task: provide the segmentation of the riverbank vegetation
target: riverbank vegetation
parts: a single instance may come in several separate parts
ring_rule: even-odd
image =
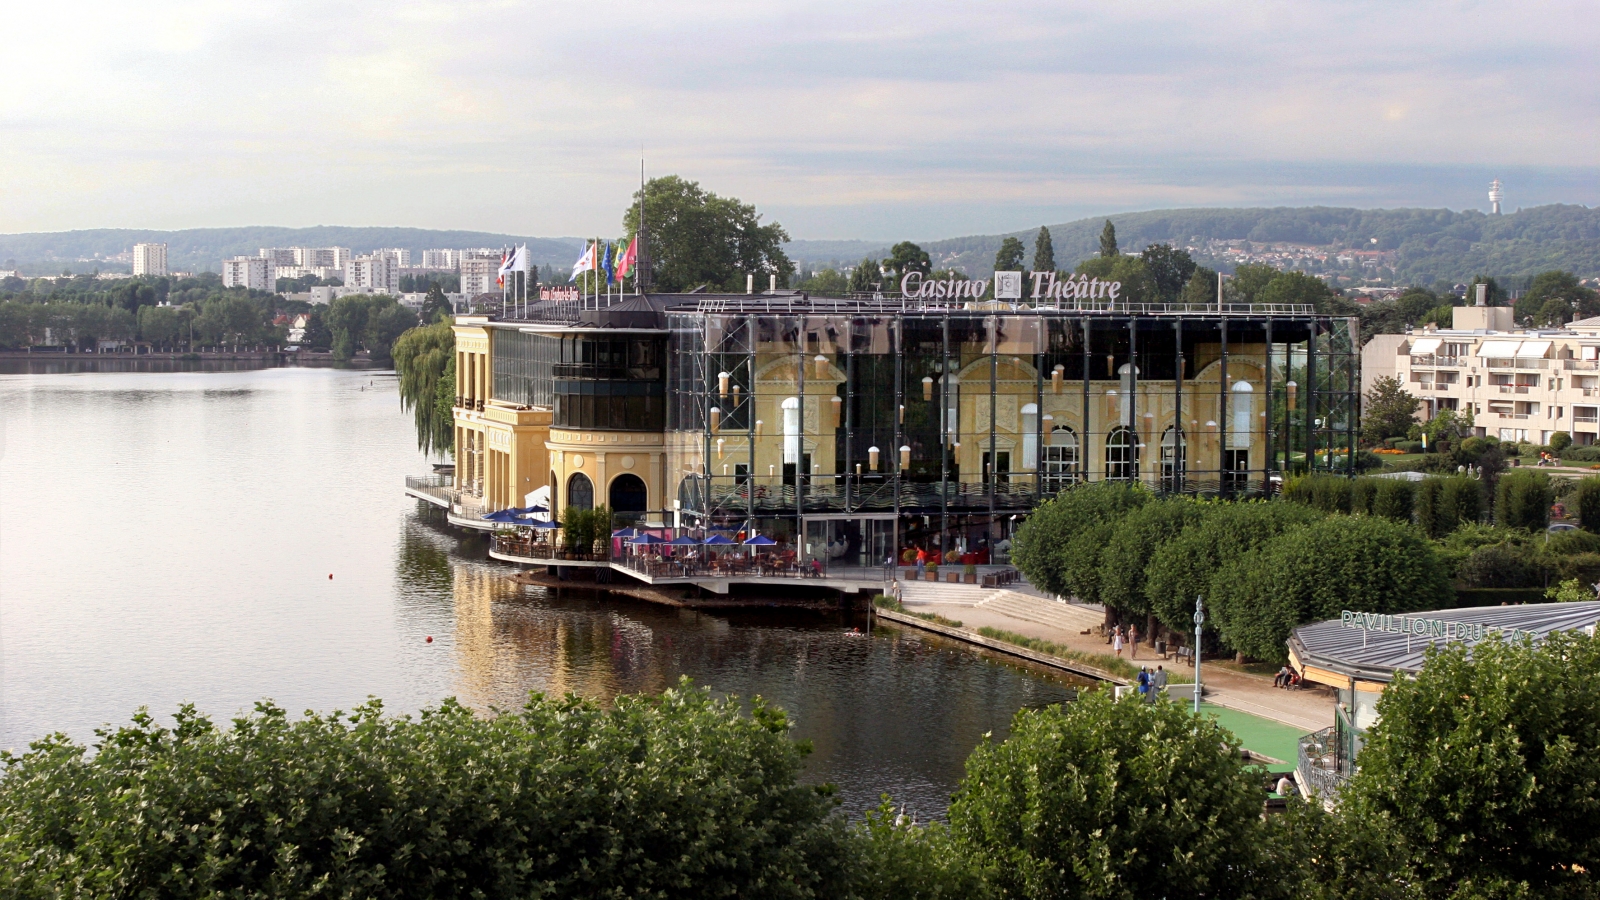
[[[453,451],[453,414],[456,373],[454,334],[450,318],[442,316],[437,322],[409,329],[395,340],[392,353],[403,408],[412,412],[419,447],[424,453],[441,455]]]
[[[1337,617],[1343,608],[1390,613],[1505,602],[1541,601],[1549,588],[1574,580],[1586,586],[1600,580],[1600,478],[1564,479],[1522,467],[1489,479],[1465,475],[1433,476],[1416,482],[1376,477],[1313,476],[1289,480],[1279,501],[1232,501],[1156,495],[1142,487],[1108,482],[1077,486],[1037,509],[1018,531],[1012,555],[1032,584],[1052,593],[1106,606],[1112,620],[1138,624],[1147,636],[1162,628],[1175,635],[1192,635],[1195,597],[1203,597],[1210,616],[1206,650],[1275,662],[1285,659],[1288,633],[1299,624]],[[1546,533],[1552,514],[1580,513],[1581,530]]]
[[[1420,676],[1395,681],[1334,811],[1291,798],[1283,815],[1261,815],[1272,777],[1247,763],[1233,734],[1185,706],[1087,692],[1070,704],[1018,711],[1006,739],[985,738],[971,754],[945,822],[921,822],[888,799],[859,821],[846,820],[831,787],[799,783],[809,745],[790,740],[784,712],[682,683],[656,696],[623,696],[612,705],[535,695],[522,709],[482,717],[450,701],[414,717],[386,715],[377,700],[350,712],[291,717],[269,703],[223,727],[184,706],[169,729],[142,711],[128,727],[104,730],[92,750],[58,735],[4,758],[0,784],[0,892],[9,897],[201,896],[811,898],[1067,898],[1090,900],[1175,896],[1237,900],[1471,900],[1590,897],[1600,859],[1600,761],[1582,750],[1600,740],[1600,694],[1581,688],[1600,677],[1600,642],[1575,634],[1434,650]]]

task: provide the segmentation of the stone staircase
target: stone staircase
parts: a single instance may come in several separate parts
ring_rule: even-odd
[[[901,580],[901,601],[907,605],[928,604],[932,603],[965,606],[976,606],[995,593],[995,589],[985,589],[974,585],[906,580]]]
[[[989,596],[978,602],[984,609],[1017,619],[1060,629],[1075,635],[1104,623],[1104,612],[1096,607],[1076,606],[1036,597],[1014,591],[1001,589],[986,592]]]

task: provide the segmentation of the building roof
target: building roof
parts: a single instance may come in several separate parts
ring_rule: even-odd
[[[1381,616],[1353,613],[1337,619],[1300,626],[1291,633],[1290,646],[1302,665],[1310,665],[1369,681],[1391,681],[1397,671],[1414,674],[1421,670],[1427,647],[1460,640],[1470,644],[1511,631],[1531,633],[1536,640],[1554,632],[1590,629],[1600,621],[1600,601],[1574,603],[1551,603],[1465,608]]]

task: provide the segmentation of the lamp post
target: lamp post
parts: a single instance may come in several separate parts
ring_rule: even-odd
[[[1195,644],[1194,648],[1195,670],[1193,702],[1193,708],[1195,715],[1199,713],[1202,688],[1201,677],[1201,640],[1205,615],[1203,608],[1203,596],[1197,596],[1193,620],[1195,627]]]

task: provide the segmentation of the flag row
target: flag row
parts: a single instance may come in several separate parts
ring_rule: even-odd
[[[637,236],[623,247],[620,241],[616,243],[598,241],[590,242],[573,267],[571,279],[575,281],[582,272],[604,273],[606,284],[618,283],[634,269],[637,263]]]

